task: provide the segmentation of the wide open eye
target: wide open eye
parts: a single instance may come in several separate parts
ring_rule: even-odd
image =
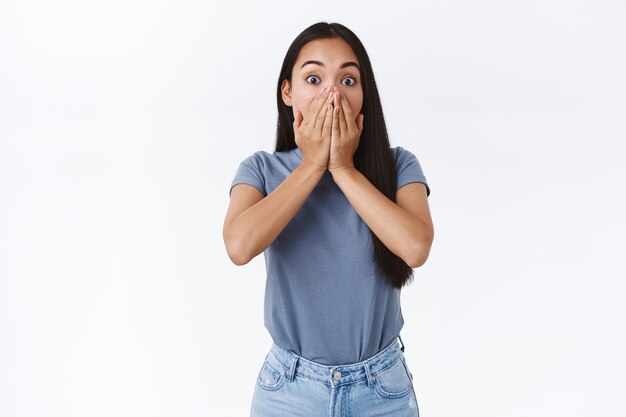
[[[305,78],[309,84],[311,84],[315,85],[319,83],[319,78],[318,77],[314,75],[311,75]],[[351,76],[346,76],[342,81],[342,82],[348,79],[352,80],[351,81],[350,83],[346,84],[344,82],[344,85],[349,86],[354,86],[357,82],[355,77]],[[312,79],[314,79],[318,80],[318,82],[310,82],[308,81]]]
[[[343,79],[345,80],[350,79],[352,80],[352,83],[351,84],[347,84],[348,86],[352,86],[356,84],[356,79],[354,77],[350,76],[347,77]]]
[[[311,76],[306,77],[306,80],[308,80],[312,78],[320,80],[317,78],[318,77],[313,75]],[[309,83],[312,84],[318,84],[317,82],[315,83]]]

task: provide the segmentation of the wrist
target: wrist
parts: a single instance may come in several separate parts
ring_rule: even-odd
[[[352,164],[350,165],[344,165],[339,167],[329,168],[328,167],[328,171],[334,176],[337,175],[341,175],[346,173],[350,173],[356,171],[356,167]]]
[[[320,166],[313,162],[309,162],[303,160],[298,167],[302,170],[313,173],[316,173],[322,176],[327,169],[328,168]]]

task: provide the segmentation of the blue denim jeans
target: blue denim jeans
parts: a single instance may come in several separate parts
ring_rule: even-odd
[[[309,417],[367,417],[371,416],[420,417],[416,395],[413,386],[413,376],[407,365],[404,355],[404,345],[400,337],[375,355],[361,362],[333,366],[320,364],[306,359],[273,343],[258,374],[251,407],[251,417],[292,417],[296,416]]]

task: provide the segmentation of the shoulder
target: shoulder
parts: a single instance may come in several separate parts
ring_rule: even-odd
[[[271,158],[271,153],[270,155],[267,151],[259,150],[247,155],[241,162],[247,164],[258,165],[258,164],[268,160]]]
[[[253,171],[256,175],[261,176],[267,171],[268,167],[271,167],[273,158],[272,154],[262,150],[259,150],[247,155],[243,159],[239,164],[239,171]]]
[[[271,152],[268,152],[264,150],[257,150],[243,159],[242,163],[259,167],[267,166],[271,166],[275,164],[280,163],[289,157],[294,151],[283,151],[279,152],[275,151]]]
[[[405,158],[411,156],[415,156],[415,154],[409,150],[401,146],[396,146],[391,148],[392,151],[396,157],[401,157]]]
[[[421,182],[427,187],[427,195],[430,195],[430,186],[422,168],[421,164],[416,155],[411,151],[401,146],[397,146],[391,150],[393,150],[396,164],[397,180],[397,187],[398,189],[409,183],[416,182]]]
[[[398,170],[401,170],[412,163],[419,163],[415,154],[411,151],[401,146],[396,146],[391,148]]]

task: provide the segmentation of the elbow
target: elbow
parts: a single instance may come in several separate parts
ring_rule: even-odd
[[[226,250],[229,258],[235,265],[240,266],[247,264],[251,260],[249,256],[246,255],[245,250],[241,246],[241,245],[237,243],[231,242],[230,244],[226,242]]]
[[[405,261],[410,267],[415,269],[420,267],[426,262],[427,258],[427,255],[426,257],[422,255],[418,254],[417,255],[413,255],[415,256],[407,261]]]
[[[422,241],[414,247],[407,259],[406,263],[413,268],[418,268],[425,264],[428,259],[432,245],[433,237],[432,232],[426,241]]]
[[[240,266],[247,264],[251,259],[247,252],[247,249],[245,245],[241,240],[234,237],[229,233],[227,229],[224,229],[223,234],[223,238],[225,245],[227,254],[229,258],[235,265]]]

